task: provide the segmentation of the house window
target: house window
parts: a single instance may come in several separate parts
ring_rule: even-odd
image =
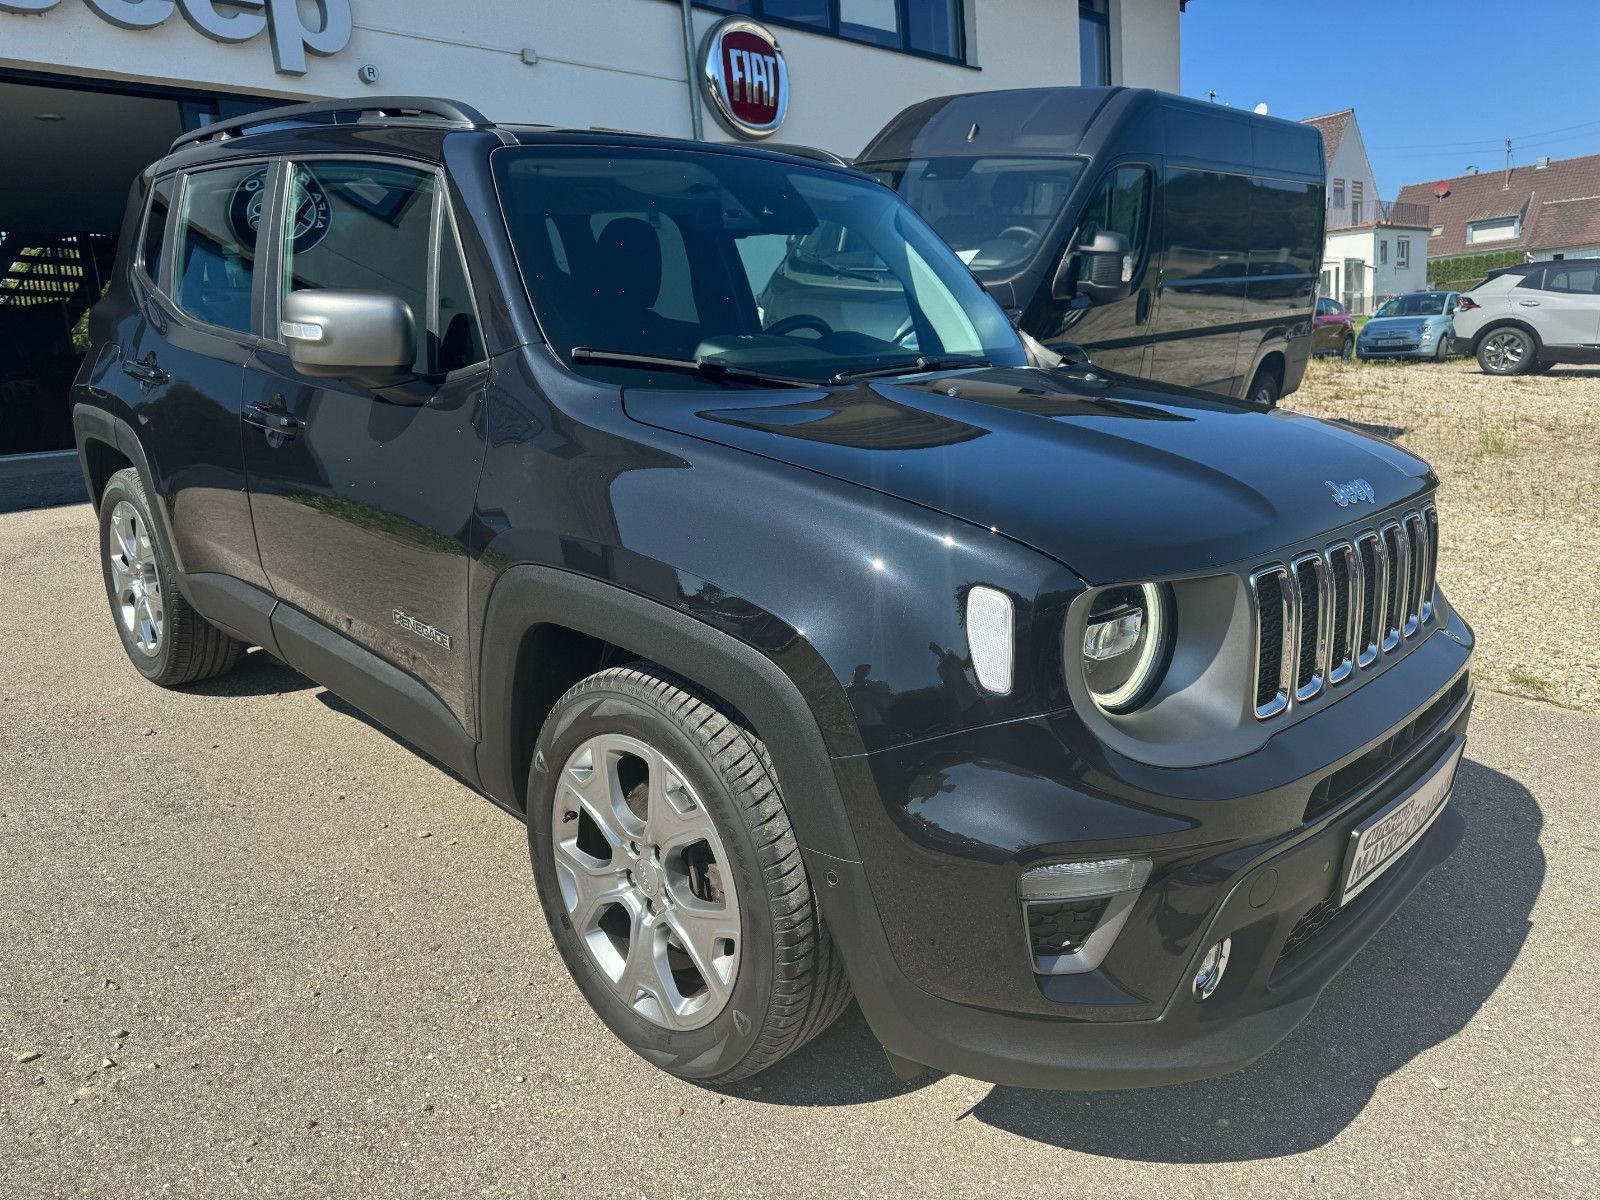
[[[1337,209],[1342,209],[1345,204],[1345,180],[1341,178],[1334,178],[1332,192],[1332,206]]]
[[[1403,269],[1409,267],[1410,247],[1410,238],[1399,237],[1396,243],[1396,266]]]
[[[1350,224],[1356,225],[1361,223],[1364,194],[1364,182],[1360,180],[1351,180]]]
[[[904,52],[954,61],[964,61],[964,35],[963,0],[695,0],[699,7],[751,17],[777,26],[788,26]]]
[[[1388,254],[1389,244],[1387,238],[1379,240],[1379,265],[1387,265],[1389,256]]]
[[[1079,0],[1080,86],[1108,86],[1112,83],[1108,0]]]
[[[1514,216],[1471,222],[1467,228],[1467,242],[1471,244],[1513,239],[1519,236],[1518,217]]]
[[[1437,224],[1432,227],[1431,236],[1436,237],[1441,237],[1444,233],[1444,226],[1441,224]]]

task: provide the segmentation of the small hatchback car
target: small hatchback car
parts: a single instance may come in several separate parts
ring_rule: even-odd
[[[1267,406],[1149,384],[1083,364],[1041,367],[961,261],[893,191],[848,168],[762,149],[497,124],[448,101],[405,98],[302,106],[215,125],[183,139],[135,188],[111,292],[97,308],[73,410],[115,625],[137,670],[165,687],[218,676],[255,644],[321,682],[525,820],[543,913],[579,990],[619,1038],[651,1062],[693,1080],[731,1081],[771,1065],[823,1030],[854,996],[898,1072],[930,1067],[1020,1085],[1102,1088],[1191,1080],[1245,1065],[1276,1044],[1460,837],[1451,791],[1472,703],[1470,631],[1435,586],[1437,480],[1424,463],[1382,440]]]
[[[1359,334],[1355,353],[1362,359],[1397,358],[1428,358],[1441,361],[1449,354],[1454,332],[1452,322],[1460,304],[1460,295],[1455,292],[1430,291],[1401,294],[1387,301],[1370,317]]]

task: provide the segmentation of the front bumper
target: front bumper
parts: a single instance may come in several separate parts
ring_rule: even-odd
[[[1175,1083],[1227,1073],[1265,1054],[1303,1020],[1327,985],[1461,839],[1462,819],[1449,803],[1425,834],[1379,880],[1338,910],[1336,892],[1351,828],[1424,778],[1465,731],[1473,699],[1468,673],[1472,634],[1451,610],[1447,623],[1412,651],[1409,669],[1379,676],[1347,700],[1276,736],[1255,756],[1191,772],[1141,770],[1074,742],[1070,713],[964,735],[965,746],[926,744],[836,762],[865,863],[818,861],[826,920],[843,950],[863,1013],[891,1055],[925,1066],[1015,1086],[1101,1090]],[[1016,879],[1043,846],[1052,857],[1091,857],[1133,851],[1152,856],[1157,867],[1114,947],[1098,970],[1076,975],[1034,975],[1019,914]],[[1188,986],[1207,948],[1224,936],[1234,940],[1229,966],[1216,995],[1199,1003]],[[1301,821],[1326,785],[1375,760],[1383,764],[1344,799]],[[1107,771],[1139,786],[1111,801]],[[1043,747],[1052,741],[1062,749],[1052,765]],[[889,818],[881,823],[856,817],[875,809]],[[1075,843],[1056,833],[1068,825],[1080,831]],[[1288,805],[1296,819],[1273,824]]]
[[[1355,351],[1359,357],[1366,359],[1391,358],[1405,358],[1430,356],[1436,353],[1437,342],[1433,341],[1423,344],[1413,340],[1396,343],[1371,343],[1359,340]]]

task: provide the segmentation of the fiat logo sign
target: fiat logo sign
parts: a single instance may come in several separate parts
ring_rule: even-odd
[[[781,126],[788,112],[789,80],[785,59],[775,37],[767,28],[747,20],[731,18],[721,21],[708,32],[703,49],[704,85],[710,99],[713,112],[723,126],[736,135],[757,139],[769,136]]]

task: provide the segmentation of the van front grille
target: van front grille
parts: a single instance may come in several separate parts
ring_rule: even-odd
[[[1275,718],[1295,703],[1305,703],[1395,653],[1434,618],[1438,529],[1436,509],[1431,505],[1316,551],[1257,569],[1249,579],[1256,619],[1255,712],[1259,719]]]

